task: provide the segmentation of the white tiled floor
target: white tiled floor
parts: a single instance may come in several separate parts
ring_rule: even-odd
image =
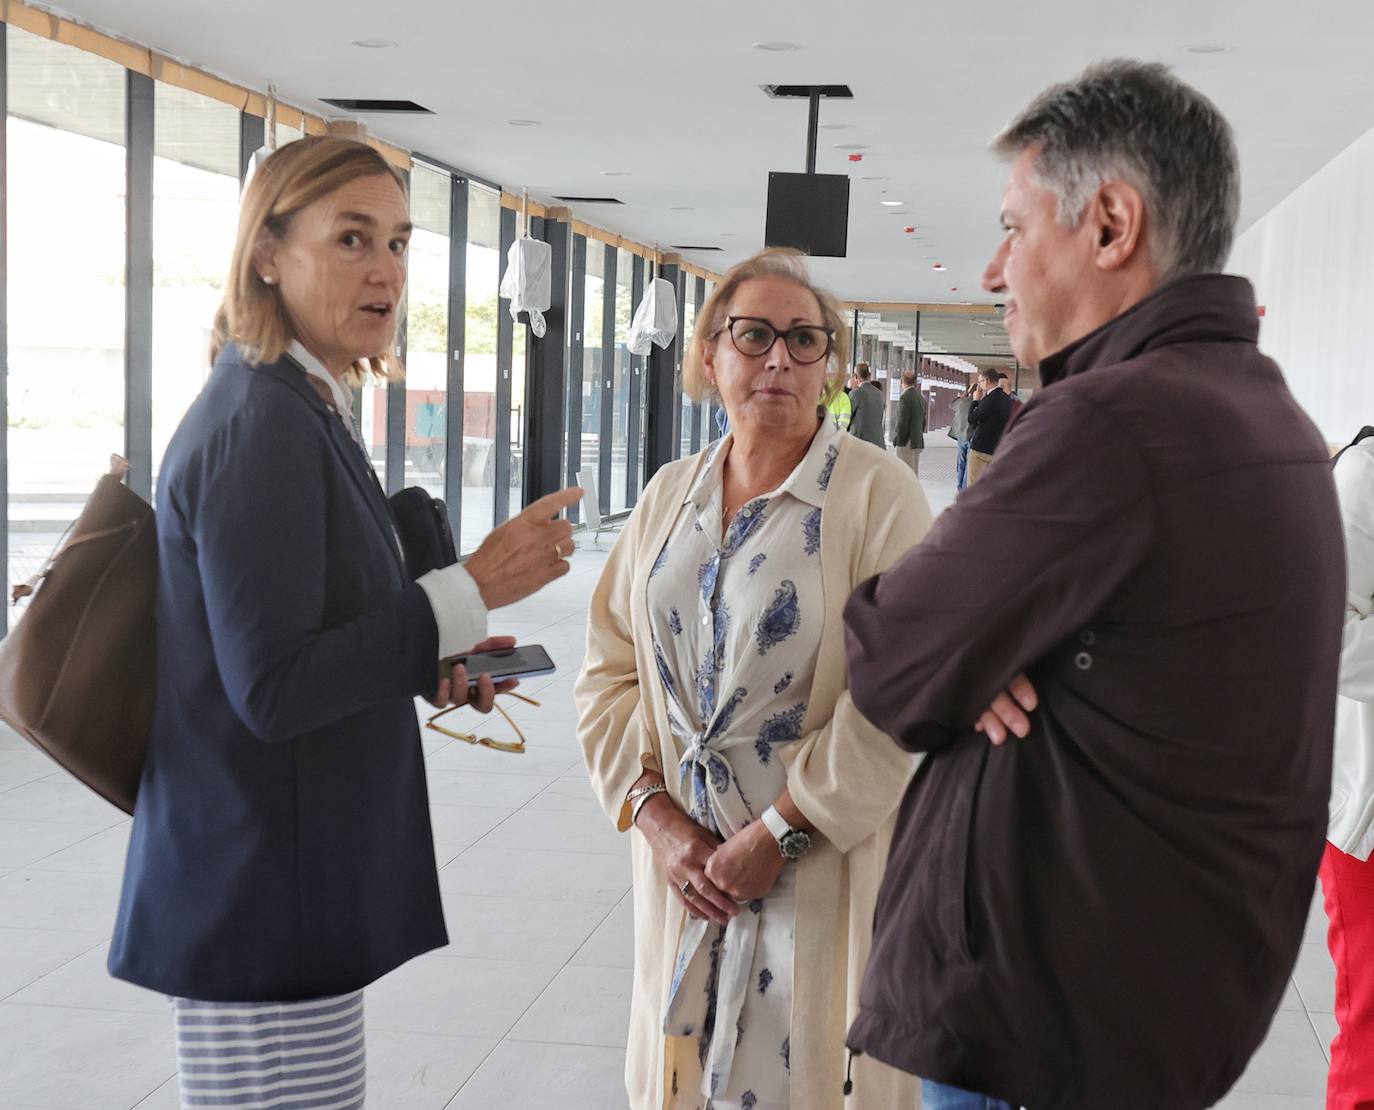
[[[450,945],[397,971],[367,991],[370,1106],[385,1110],[611,1110],[624,1106],[622,1075],[633,938],[626,841],[612,832],[589,792],[573,732],[570,684],[582,660],[585,603],[605,558],[588,547],[574,559],[574,572],[535,599],[497,615],[491,628],[544,644],[559,664],[559,674],[524,688],[543,705],[516,710],[530,740],[526,755],[506,755],[425,733],[436,844]],[[9,1110],[177,1110],[170,1017],[162,998],[108,979],[104,960],[130,822],[4,729],[0,729],[0,1109]],[[1291,987],[1265,1044],[1235,1092],[1220,1105],[1230,1110],[1320,1110],[1326,1065],[1324,1047],[1334,1033],[1332,971],[1323,946],[1323,915],[1315,908]],[[922,459],[922,476],[937,511],[953,500],[951,451],[936,448]]]

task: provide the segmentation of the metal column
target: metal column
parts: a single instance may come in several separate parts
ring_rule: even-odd
[[[130,71],[126,75],[126,196],[125,453],[130,465],[128,486],[146,499],[152,500],[152,380],[153,252],[154,82],[150,77]]]
[[[674,459],[674,441],[680,442],[680,426],[673,427],[674,400],[682,341],[680,332],[667,348],[653,347],[648,357],[649,361],[645,411],[646,426],[645,475],[646,482],[664,465]],[[675,261],[662,267],[662,277],[676,285],[678,274],[678,265]]]
[[[266,121],[261,117],[245,112],[240,112],[240,183],[244,180],[253,153],[265,145]]]
[[[527,367],[524,435],[524,504],[528,504],[563,487],[562,442],[564,431],[564,401],[566,385],[566,352],[569,236],[571,231],[570,213],[565,209],[551,209],[541,223],[539,235],[551,248],[551,307],[543,313],[547,327],[544,337],[527,336]]]

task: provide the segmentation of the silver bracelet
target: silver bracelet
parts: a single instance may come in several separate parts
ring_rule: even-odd
[[[668,792],[666,785],[660,782],[641,787],[631,791],[627,796],[627,801],[631,806],[631,825],[635,825],[639,813],[650,798],[657,794]]]

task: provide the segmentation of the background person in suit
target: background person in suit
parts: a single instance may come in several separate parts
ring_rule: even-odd
[[[370,146],[331,136],[291,142],[266,160],[245,192],[223,305],[217,317],[215,370],[169,444],[159,479],[156,706],[109,963],[112,975],[173,997],[184,1105],[362,1107],[365,1083],[361,988],[402,963],[445,942],[414,697],[490,710],[497,688],[485,675],[471,694],[462,667],[441,681],[439,659],[462,651],[512,645],[511,638],[485,640],[488,609],[515,602],[567,571],[571,527],[550,519],[579,496],[575,489],[542,500],[491,536],[469,561],[409,581],[387,503],[351,418],[350,381],[396,373],[393,350],[411,227],[404,181]],[[310,1053],[308,1070],[280,1068],[285,1050]]]
[[[919,476],[919,464],[927,423],[927,404],[921,391],[917,386],[917,372],[913,369],[905,369],[902,375],[902,393],[899,400],[896,428],[892,437],[897,456]]]
[[[974,403],[968,414],[970,430],[970,451],[968,482],[970,486],[980,478],[991,461],[1011,413],[1011,397],[998,386],[1002,373],[994,368],[986,368],[980,371],[980,380],[974,394]]]
[[[884,416],[886,405],[881,389],[871,381],[871,371],[867,363],[859,363],[855,370],[850,397],[852,413],[849,429],[850,433],[881,448],[886,448],[883,432]]]

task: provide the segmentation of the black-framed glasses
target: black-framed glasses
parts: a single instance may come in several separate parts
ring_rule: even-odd
[[[834,329],[815,325],[797,325],[784,331],[777,330],[767,319],[745,316],[727,318],[726,326],[734,346],[742,354],[752,357],[763,355],[771,349],[779,336],[783,337],[790,355],[799,364],[807,365],[828,357],[833,347]]]

